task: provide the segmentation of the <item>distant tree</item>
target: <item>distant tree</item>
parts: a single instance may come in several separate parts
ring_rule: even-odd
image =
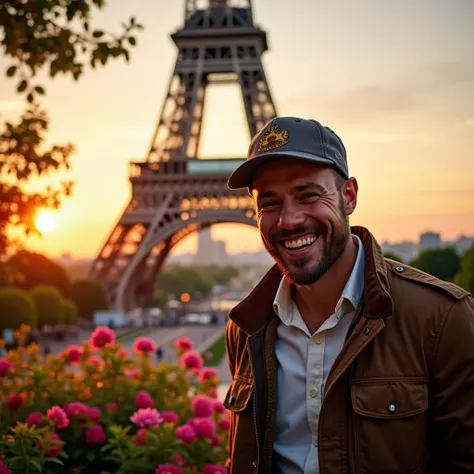
[[[399,255],[398,255],[394,252],[390,251],[386,251],[385,253],[384,251],[384,257],[386,258],[400,262],[404,262],[403,261]]]
[[[459,271],[455,277],[454,282],[474,295],[474,243],[470,249],[465,252],[462,258],[461,263],[461,267]]]
[[[78,279],[73,282],[71,286],[71,298],[75,303],[77,305],[79,316],[87,320],[92,321],[93,317],[95,311],[108,309],[107,296],[105,291],[102,285],[99,281],[90,279]]]
[[[9,329],[18,329],[23,324],[29,325],[33,328],[37,327],[37,313],[33,298],[29,293],[24,290],[17,288],[8,287],[4,288],[0,288],[0,330]]]
[[[176,266],[165,269],[160,276],[157,285],[157,290],[158,300],[162,305],[172,296],[179,298],[182,293],[188,293],[193,300],[207,295],[211,290],[215,283],[207,277],[198,268],[192,267]]]
[[[454,277],[458,272],[460,268],[460,258],[455,249],[451,247],[444,247],[446,248],[434,249],[430,249],[423,252],[409,264],[440,279],[448,281],[452,281]]]
[[[229,283],[231,279],[239,275],[239,271],[236,267],[228,266],[221,267],[219,266],[206,266],[204,267],[196,267],[196,270],[205,278],[212,281],[213,285],[225,285]]]
[[[6,123],[4,129],[0,131],[0,200],[2,204],[0,215],[0,256],[4,255],[8,246],[12,244],[8,232],[9,226],[24,230],[26,234],[33,232],[39,233],[35,225],[35,213],[38,208],[45,207],[57,208],[65,197],[71,193],[73,183],[64,180],[56,189],[47,188],[41,192],[28,192],[24,186],[32,176],[45,176],[54,171],[69,169],[69,161],[75,147],[70,143],[59,145],[46,145],[46,136],[49,125],[48,115],[39,105],[39,97],[45,95],[45,86],[38,82],[44,69],[52,79],[60,73],[78,80],[88,66],[93,68],[103,66],[111,59],[122,57],[129,61],[130,48],[136,45],[135,32],[143,27],[132,18],[123,27],[123,32],[117,35],[90,28],[93,9],[102,10],[106,5],[106,0],[1,0],[0,5],[0,44],[4,57],[1,63],[5,65],[6,76],[17,80],[17,93],[25,97],[28,107],[17,123]]]
[[[32,289],[30,293],[35,303],[38,317],[38,326],[41,328],[46,325],[50,325],[52,326],[65,323],[65,315],[63,298],[58,290],[52,286],[40,285]]]
[[[51,260],[42,254],[21,250],[7,260],[4,264],[0,264],[4,271],[0,273],[0,285],[13,285],[23,289],[28,290],[39,285],[49,285],[55,287],[63,296],[68,297],[70,293],[70,283],[68,275],[62,266]],[[3,282],[1,276],[3,274]]]
[[[65,317],[65,324],[72,326],[77,325],[78,321],[78,310],[77,306],[75,302],[71,300],[63,300],[63,309]]]

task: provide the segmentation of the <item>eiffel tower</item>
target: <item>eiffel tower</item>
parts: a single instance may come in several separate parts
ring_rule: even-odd
[[[200,159],[198,155],[206,90],[209,85],[229,83],[239,84],[242,93],[250,139],[269,120],[277,115],[261,60],[262,55],[268,48],[266,33],[254,24],[251,0],[185,0],[185,25],[171,35],[178,50],[176,62],[162,110],[145,161],[130,163],[129,174],[132,191],[131,199],[90,268],[89,276],[101,281],[107,290],[111,304],[117,309],[126,311],[153,300],[158,276],[169,253],[184,237],[218,223],[237,223],[256,226],[254,202],[245,190],[232,191],[227,188],[227,177],[245,158]]]

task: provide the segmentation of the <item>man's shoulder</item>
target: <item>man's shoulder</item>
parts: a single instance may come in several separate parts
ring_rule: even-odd
[[[417,315],[417,319],[426,317],[431,320],[431,316],[441,316],[448,313],[453,306],[459,305],[463,306],[466,301],[472,300],[472,295],[467,291],[455,284],[448,281],[444,281],[409,265],[386,259],[387,271],[389,275],[390,287],[390,293],[394,303],[395,309],[399,314]]]
[[[393,291],[392,297],[396,297],[409,298],[418,297],[430,299],[434,298],[440,301],[452,301],[461,300],[472,295],[467,291],[459,286],[451,282],[442,280],[409,265],[386,258],[387,270],[389,275],[391,275],[391,287]]]

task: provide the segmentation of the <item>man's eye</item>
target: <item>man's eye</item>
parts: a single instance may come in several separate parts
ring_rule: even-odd
[[[275,201],[266,201],[261,203],[260,204],[260,208],[263,209],[275,206],[279,204]]]
[[[318,197],[318,195],[313,193],[307,193],[300,196],[300,200],[310,200]]]

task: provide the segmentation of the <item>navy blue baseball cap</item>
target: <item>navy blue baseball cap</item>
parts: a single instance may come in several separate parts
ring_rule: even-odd
[[[259,166],[281,158],[291,158],[313,162],[319,164],[323,164],[334,167],[345,179],[349,179],[346,151],[342,141],[331,129],[314,120],[294,117],[276,117],[267,123],[255,136],[250,144],[246,161],[237,168],[228,179],[228,187],[232,189],[251,188],[253,176]]]

